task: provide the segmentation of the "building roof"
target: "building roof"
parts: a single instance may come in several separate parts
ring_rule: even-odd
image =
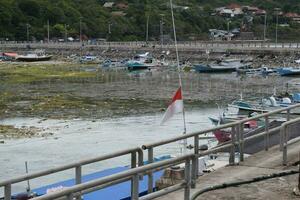
[[[241,8],[235,8],[237,9],[233,9],[234,16],[235,15],[240,15],[244,14],[244,13]]]
[[[221,10],[220,14],[233,14],[233,11],[230,9],[225,9]]]
[[[114,4],[114,2],[107,2],[105,3],[104,3],[103,7],[108,8],[112,8]]]
[[[117,3],[116,6],[117,8],[122,9],[127,9],[128,8],[128,4],[124,3]]]
[[[267,11],[260,9],[256,11],[255,10],[254,14],[259,15],[265,15],[267,13],[265,12]]]
[[[241,8],[242,7],[238,4],[232,3],[227,6],[226,7],[226,8],[231,9]]]
[[[256,11],[261,10],[257,7],[249,6],[243,6],[243,8],[249,11]]]
[[[300,17],[300,15],[297,13],[292,13],[290,12],[283,15],[288,18],[296,18]]]

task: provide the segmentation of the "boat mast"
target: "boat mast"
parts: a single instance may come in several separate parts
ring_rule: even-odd
[[[176,33],[175,23],[174,16],[172,0],[170,0],[171,13],[172,17],[173,30],[174,36],[174,41],[176,53],[177,67],[179,80],[179,84],[182,91],[182,85],[181,68],[179,62],[179,58],[178,49]],[[183,125],[184,131],[183,129],[183,134],[186,134],[186,122],[185,113],[184,102],[183,104]],[[187,139],[184,139],[183,144],[183,152],[185,153],[187,149]],[[182,100],[184,101],[183,96],[182,94]]]

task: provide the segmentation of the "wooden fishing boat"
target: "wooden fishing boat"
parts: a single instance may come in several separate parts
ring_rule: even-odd
[[[17,61],[31,62],[42,61],[47,61],[51,59],[52,57],[52,55],[47,55],[43,52],[45,51],[34,51],[36,52],[29,53],[25,55],[17,55],[16,58]]]

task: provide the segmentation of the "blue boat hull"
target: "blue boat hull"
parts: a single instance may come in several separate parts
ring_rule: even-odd
[[[83,195],[83,199],[86,200],[109,199],[110,200],[131,200],[131,184],[130,180],[125,182],[114,185]],[[130,169],[130,166],[123,166],[121,167],[117,167],[105,170],[90,174],[84,175],[82,178],[82,183],[87,182],[98,179],[108,176],[126,171]],[[52,188],[65,187],[70,187],[75,185],[75,178],[66,180],[49,185],[38,188],[33,190],[32,192],[36,193],[38,196],[46,194],[47,190]],[[142,196],[147,194],[148,188],[148,177],[149,176],[145,175],[142,180],[139,181],[139,195]],[[153,173],[153,189],[155,189],[155,182],[160,179],[163,174],[163,170]],[[155,162],[172,158],[168,155],[167,155],[156,158],[154,158],[154,162]],[[148,162],[144,160],[144,164],[148,164]]]
[[[85,194],[83,197],[84,200],[109,199],[110,200],[130,200],[131,198],[131,184],[130,181],[128,181],[114,185],[108,187],[88,194]],[[83,176],[82,182],[87,182],[92,180],[99,179],[103,177],[118,173],[125,171],[129,169],[129,167],[117,167],[115,168],[106,170]],[[60,187],[61,186],[66,187],[70,187],[74,185],[75,185],[75,179],[71,179],[50,185],[49,185],[36,189],[32,191],[35,192],[39,195],[41,195],[46,194],[47,189]],[[148,176],[144,176],[143,178],[144,179],[139,181],[139,192],[140,196],[147,194],[148,186]],[[153,174],[154,182],[159,179],[162,175],[164,171],[158,171]],[[155,185],[153,185],[154,189]]]
[[[300,75],[300,69],[286,68],[281,68],[277,69],[277,72],[282,76],[293,76]]]

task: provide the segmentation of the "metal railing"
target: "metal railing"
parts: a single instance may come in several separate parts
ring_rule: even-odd
[[[226,124],[216,127],[180,136],[148,144],[142,146],[142,149],[148,151],[148,162],[152,164],[154,157],[154,148],[160,146],[168,144],[190,138],[193,138],[194,146],[194,153],[196,156],[199,155],[199,139],[200,135],[202,135],[222,129],[231,128],[231,144],[225,148],[231,147],[229,161],[230,164],[234,164],[235,156],[235,146],[237,145],[240,157],[240,161],[244,161],[244,143],[249,140],[254,139],[263,135],[265,136],[265,150],[268,150],[269,146],[269,138],[270,134],[275,132],[279,130],[279,128],[274,128],[276,129],[269,130],[269,120],[270,116],[284,112],[286,112],[286,120],[289,121],[290,119],[290,110],[300,107],[300,103],[292,106],[285,108],[280,109],[270,112],[258,115],[245,119],[235,122]],[[264,118],[265,122],[265,132],[245,139],[244,136],[244,124],[249,121],[260,119],[260,118]],[[148,191],[149,193],[153,192],[153,188],[149,186],[153,185],[153,174],[149,171],[148,178]],[[199,172],[198,165],[196,161],[192,167],[195,171],[193,176],[197,176]],[[192,188],[196,184],[192,181]],[[224,146],[220,149],[225,149]],[[195,177],[192,179],[194,180],[197,178]]]
[[[118,157],[130,154],[131,156],[131,168],[133,168],[137,167],[137,153],[138,155],[138,166],[142,166],[143,164],[143,153],[141,149],[142,148],[135,147],[137,148],[128,149],[121,151],[116,152],[98,157],[93,158],[73,163],[70,164],[57,167],[47,170],[39,172],[27,174],[23,176],[16,178],[0,182],[0,187],[4,187],[4,200],[11,200],[11,192],[12,184],[13,184],[25,181],[44,176],[71,169],[75,168],[75,183],[79,185],[82,181],[82,166],[102,161],[109,159]]]
[[[147,43],[143,41],[117,42],[86,42],[82,43],[78,42],[51,42],[47,43],[35,42],[13,41],[5,42],[7,41],[0,41],[0,48],[25,48],[29,47],[36,48],[62,48],[79,49],[83,47],[86,48],[92,47],[91,48],[103,47],[105,48],[109,47],[114,48],[151,48],[155,47],[170,48],[175,48],[172,42],[161,45],[160,42],[155,41],[151,41]],[[177,46],[181,49],[235,49],[264,50],[273,49],[271,50],[293,49],[297,50],[300,49],[300,43],[295,42],[275,43],[271,42],[255,41],[232,41],[228,42],[218,41],[180,41]]]
[[[194,154],[189,154],[184,156],[183,156],[162,161],[136,168],[123,172],[115,174],[99,179],[73,186],[74,187],[67,188],[62,191],[48,194],[38,197],[31,199],[34,200],[47,200],[60,198],[64,197],[69,200],[73,200],[73,197],[80,194],[85,194],[85,190],[114,181],[130,178],[133,179],[132,185],[131,185],[133,193],[130,199],[135,200],[139,199],[139,185],[138,183],[140,175],[150,170],[160,169],[169,167],[177,164],[184,163],[186,164],[185,173],[185,180],[181,183],[171,188],[167,191],[170,192],[185,188],[185,195],[189,197],[190,178],[189,173],[190,175],[190,162]],[[140,198],[144,200],[154,198],[154,193],[144,197]]]
[[[75,168],[76,174],[76,181],[77,185],[67,188],[61,191],[48,194],[33,199],[36,200],[56,199],[63,197],[69,199],[112,185],[129,180],[131,180],[131,192],[133,200],[142,199],[151,199],[184,188],[184,199],[188,200],[190,195],[190,188],[196,187],[196,180],[198,176],[198,158],[204,156],[223,151],[230,148],[229,164],[235,164],[235,149],[238,149],[240,162],[244,161],[244,143],[262,137],[263,137],[265,142],[265,150],[269,150],[269,137],[279,131],[281,136],[280,145],[283,151],[283,164],[286,164],[288,140],[286,128],[290,125],[300,122],[300,118],[290,120],[291,109],[300,108],[300,103],[289,107],[258,115],[249,118],[212,128],[152,143],[144,145],[140,149],[139,147],[118,152],[104,156],[75,163],[32,174],[2,182],[0,182],[0,187],[5,187],[5,200],[11,200],[11,185],[15,183],[43,176],[68,169]],[[87,182],[81,184],[81,166],[87,164],[124,155],[131,154],[131,167],[133,168],[123,172]],[[160,191],[153,192],[153,172],[159,170],[175,165],[180,163],[185,163],[185,179],[182,183],[172,186]],[[194,152],[189,154],[158,162],[154,162],[154,148],[164,145],[183,140],[183,139],[194,138]],[[211,149],[206,151],[199,151],[199,141],[201,135],[226,128],[231,128],[231,142]],[[263,118],[265,122],[265,131],[261,133],[245,138],[244,137],[244,124],[249,121],[259,119]],[[270,129],[269,124],[270,116],[285,112],[287,122],[283,123],[280,127]],[[148,175],[148,195],[143,197],[139,197],[139,178],[146,174]],[[143,153],[142,149],[148,151],[148,164],[143,167]],[[138,153],[138,159],[139,167],[136,166],[136,153]]]
[[[289,126],[293,125],[299,122],[300,122],[300,118],[297,118],[286,122],[281,125],[280,132],[280,149],[283,153],[282,158],[283,158],[282,163],[283,165],[287,165],[287,153],[288,145],[292,144],[300,140],[300,138],[296,138],[295,140],[291,141],[289,141],[289,134],[288,130]]]

